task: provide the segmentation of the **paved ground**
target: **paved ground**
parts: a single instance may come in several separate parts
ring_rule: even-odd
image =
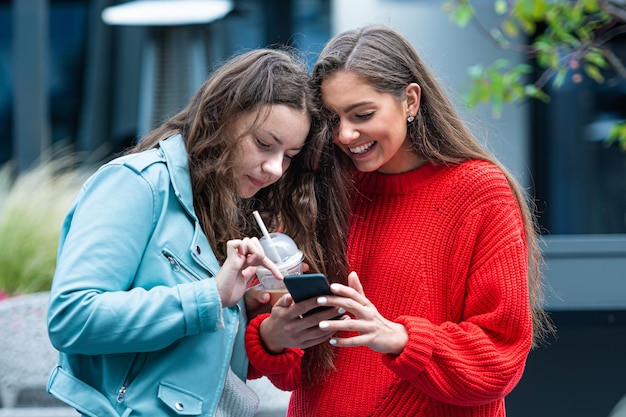
[[[262,379],[248,381],[248,383],[256,392],[260,399],[260,405],[256,417],[284,417],[286,414],[286,410],[290,394],[289,392],[282,391],[276,388],[265,378],[261,378]]]

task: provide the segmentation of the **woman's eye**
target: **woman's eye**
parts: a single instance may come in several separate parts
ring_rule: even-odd
[[[271,146],[263,141],[257,138],[256,137],[257,146],[262,149],[269,149]]]
[[[374,113],[375,112],[369,112],[371,113],[362,114],[358,114],[355,116],[359,119],[364,119],[366,120],[372,117]]]

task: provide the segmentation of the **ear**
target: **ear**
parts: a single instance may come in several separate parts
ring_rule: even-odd
[[[415,116],[419,110],[421,95],[421,87],[416,83],[410,83],[406,88],[405,93],[406,91],[407,109],[407,116]]]

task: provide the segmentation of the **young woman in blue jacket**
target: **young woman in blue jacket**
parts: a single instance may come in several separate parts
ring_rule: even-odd
[[[346,201],[336,184],[344,180],[342,170],[334,169],[329,142],[321,132],[304,62],[286,50],[257,49],[230,59],[206,80],[186,108],[152,132],[126,154],[104,165],[85,183],[63,224],[48,314],[49,338],[60,354],[58,366],[52,371],[47,391],[83,415],[95,417],[216,416],[253,416],[259,400],[245,384],[248,368],[243,341],[247,317],[269,300],[266,292],[245,290],[261,263],[279,274],[260,246],[253,211],[258,209],[270,229],[279,227],[296,240],[312,270],[334,275],[345,268],[342,255],[345,251],[345,215],[340,209]]]

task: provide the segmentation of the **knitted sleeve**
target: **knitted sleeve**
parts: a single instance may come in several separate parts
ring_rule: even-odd
[[[259,378],[265,375],[278,388],[285,391],[292,391],[300,386],[302,382],[301,373],[301,369],[302,357],[304,353],[303,349],[291,348],[287,348],[283,353],[277,354],[273,354],[268,352],[263,345],[260,334],[260,325],[269,315],[269,313],[259,315],[250,321],[246,329],[245,342],[246,349],[250,364],[250,368],[248,374],[249,379]]]
[[[527,280],[527,256],[523,225],[519,208],[505,181],[502,185],[480,196],[479,201],[465,217],[456,239],[450,262],[454,262],[454,277],[449,280],[449,303],[460,303],[461,317],[436,325],[423,318],[406,316],[397,317],[395,321],[404,325],[408,331],[409,342],[400,355],[383,355],[383,362],[400,377],[410,381],[429,396],[445,403],[468,406],[485,404],[502,398],[510,392],[521,378],[531,343],[532,329]]]

